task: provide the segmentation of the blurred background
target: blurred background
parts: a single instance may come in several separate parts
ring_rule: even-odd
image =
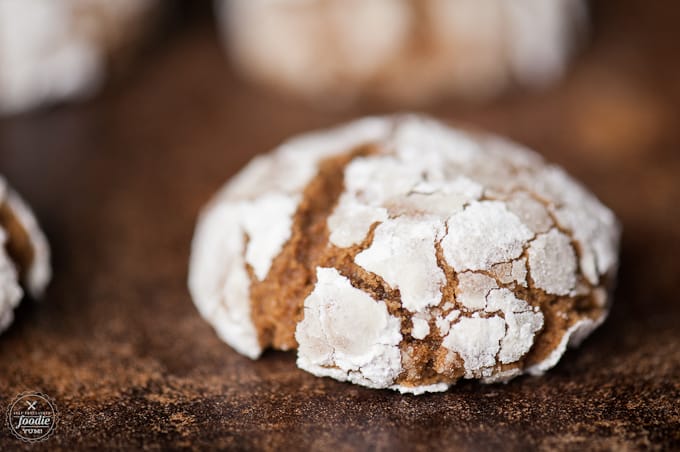
[[[64,422],[56,444],[66,447],[115,438],[123,445],[159,444],[180,446],[189,440],[227,446],[310,445],[307,416],[316,416],[320,444],[445,445],[451,437],[472,444],[548,447],[562,444],[636,448],[642,445],[679,447],[680,349],[680,262],[680,5],[674,1],[475,0],[164,1],[0,0],[0,171],[36,210],[54,250],[55,278],[42,304],[22,303],[14,326],[0,339],[0,392],[10,397],[25,387],[39,387],[57,399]],[[449,408],[420,399],[399,399],[306,376],[294,368],[294,356],[276,352],[253,364],[222,345],[192,307],[185,284],[190,242],[197,214],[213,193],[254,155],[269,150],[292,135],[365,115],[418,110],[450,122],[486,129],[524,143],[565,168],[618,214],[624,228],[619,284],[611,317],[578,354],[570,354],[545,379],[523,379],[498,389],[463,384],[457,392],[442,395]],[[81,426],[94,421],[101,415],[111,428],[82,435]],[[339,414],[327,424],[321,415],[329,406]],[[149,418],[166,427],[154,432],[144,428]],[[289,397],[306,387],[302,405]],[[515,417],[517,405],[535,407]],[[483,426],[489,419],[498,424],[491,432]],[[256,413],[237,422],[243,412]],[[217,412],[222,420],[208,423]],[[421,423],[404,423],[415,416]]]

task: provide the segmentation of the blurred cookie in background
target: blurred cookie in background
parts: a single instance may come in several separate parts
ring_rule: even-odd
[[[157,0],[0,0],[0,114],[17,113],[44,105],[87,96],[96,90],[107,73],[116,62],[130,53],[130,49],[145,33]]]
[[[586,27],[585,3],[580,0],[370,0],[217,0],[217,14],[220,28],[232,58],[247,77],[282,91],[327,104],[345,104],[361,96],[400,104],[421,105],[447,95],[474,101],[485,100],[501,92],[510,85],[544,86],[556,80],[563,74],[577,35]]]

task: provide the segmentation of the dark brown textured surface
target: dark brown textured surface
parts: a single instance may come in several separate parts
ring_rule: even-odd
[[[432,447],[459,449],[680,449],[680,123],[680,9],[671,1],[595,2],[595,27],[591,43],[560,87],[524,96],[510,95],[489,107],[440,106],[430,113],[502,133],[536,148],[583,181],[623,219],[622,269],[611,318],[577,351],[568,352],[557,367],[541,378],[522,377],[506,385],[459,384],[447,393],[416,397],[366,389],[308,375],[295,367],[293,354],[269,352],[257,363],[240,356],[221,343],[193,307],[185,285],[189,244],[198,210],[221,184],[257,152],[267,150],[291,134],[378,110],[320,113],[260,93],[234,79],[211,28],[201,19],[194,20],[148,58],[137,73],[112,87],[95,102],[0,121],[0,171],[37,211],[54,248],[55,278],[42,303],[23,302],[14,325],[0,337],[0,410],[22,390],[44,391],[55,400],[61,419],[52,439],[30,447],[13,438],[4,424],[0,429],[0,449],[68,449],[100,445],[123,448],[195,447],[423,450]]]

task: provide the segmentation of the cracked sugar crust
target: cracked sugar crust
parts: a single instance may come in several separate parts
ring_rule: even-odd
[[[301,302],[298,286],[303,285],[315,269],[305,265],[293,266],[301,256],[290,256],[283,265],[288,271],[287,280],[269,290],[262,297],[269,300],[251,304],[251,297],[257,297],[272,265],[275,257],[282,255],[282,247],[287,243],[289,248],[298,242],[304,242],[300,247],[306,249],[317,234],[292,238],[301,227],[293,224],[301,204],[311,202],[310,197],[302,197],[303,191],[314,180],[322,161],[343,153],[363,143],[383,139],[389,132],[390,124],[376,119],[369,119],[320,134],[308,134],[285,143],[272,154],[255,158],[221,190],[202,214],[193,240],[190,266],[189,287],[194,301],[203,317],[215,326],[221,338],[240,352],[252,358],[258,357],[269,342],[270,329],[264,325],[267,313],[272,312],[272,323],[278,323],[275,307],[266,306],[267,302],[277,304],[291,290],[291,297]],[[287,328],[287,337],[275,345],[285,349],[293,346],[294,323]],[[267,200],[276,201],[281,204],[272,210],[257,208],[275,204]],[[322,195],[328,188],[320,187],[319,191]]]
[[[441,298],[441,288],[445,283],[445,273],[437,266],[435,242],[444,232],[443,223],[438,218],[412,218],[405,215],[380,223],[375,229],[371,245],[355,257],[355,262],[366,270],[379,276],[394,289],[399,290],[402,307],[411,312],[420,312],[431,306],[437,306]]]
[[[402,371],[399,345],[402,339],[400,328],[401,320],[389,313],[383,300],[376,301],[367,293],[352,286],[348,278],[341,275],[335,268],[316,268],[316,283],[314,289],[304,301],[304,318],[297,325],[295,337],[299,344],[297,365],[301,368],[318,376],[330,376],[342,381],[346,380],[369,387],[382,388],[391,385]]]
[[[516,215],[509,211],[504,203],[497,201],[476,201],[471,203],[462,211],[450,217],[447,222],[447,233],[442,243],[445,257],[448,263],[457,271],[490,269],[493,265],[514,260],[522,254],[523,246],[534,235],[521,221]]]
[[[13,311],[18,305],[24,294],[24,289],[32,296],[36,298],[41,296],[51,277],[50,258],[49,246],[33,214],[23,201],[7,184],[0,175],[0,333],[8,327],[13,319]]]
[[[618,256],[619,227],[613,214],[562,170],[544,162],[536,153],[497,137],[460,131],[419,115],[363,119],[332,130],[303,136],[255,159],[228,183],[203,212],[194,239],[188,282],[196,305],[222,338],[240,352],[255,359],[265,348],[297,349],[299,366],[313,373],[376,388],[388,388],[412,394],[441,391],[461,378],[475,378],[487,383],[506,381],[523,373],[540,374],[556,364],[568,345],[576,345],[605,319],[610,303],[608,293],[614,280]]]

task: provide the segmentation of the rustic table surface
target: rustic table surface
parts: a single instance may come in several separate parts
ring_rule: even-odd
[[[238,79],[224,57],[205,7],[189,11],[161,44],[150,50],[133,72],[107,87],[99,98],[76,106],[62,107],[0,121],[0,170],[34,207],[53,245],[54,279],[43,301],[22,303],[13,326],[0,338],[0,410],[23,390],[41,391],[53,397],[60,421],[51,439],[31,446],[13,437],[4,423],[0,429],[0,449],[71,449],[105,445],[118,448],[278,448],[420,450],[428,448],[467,449],[680,449],[680,31],[680,9],[674,1],[594,2],[591,40],[561,85],[539,93],[511,93],[490,106],[442,104],[428,110],[432,115],[490,129],[533,147],[583,181],[618,214],[624,226],[619,282],[610,319],[578,350],[568,352],[557,367],[541,378],[521,377],[504,386],[463,382],[446,393],[415,397],[368,389],[312,376],[296,368],[294,353],[267,352],[260,361],[250,361],[229,349],[197,314],[186,289],[188,253],[197,212],[217,188],[256,153],[266,151],[292,134],[388,108],[364,107],[342,112],[323,112],[262,92]]]

